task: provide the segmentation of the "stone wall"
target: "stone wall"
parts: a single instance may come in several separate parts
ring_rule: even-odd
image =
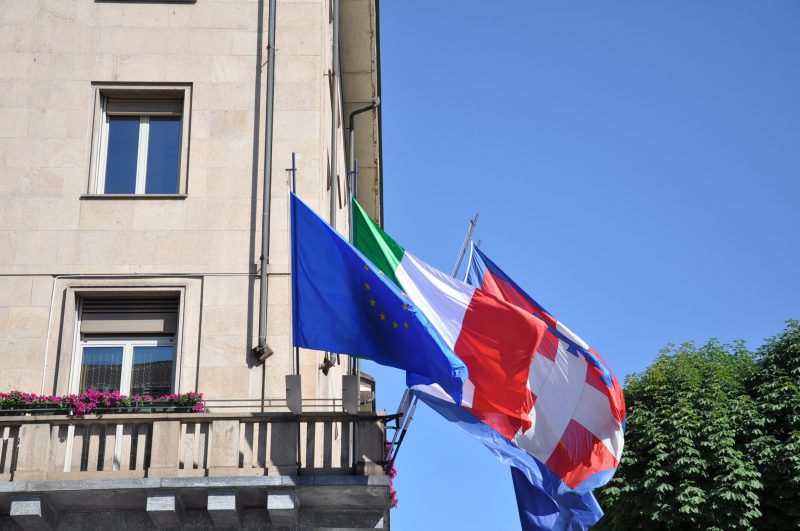
[[[253,0],[203,0],[195,2],[97,2],[85,0],[4,0],[0,12],[0,358],[0,392],[13,389],[65,393],[64,364],[76,347],[71,291],[83,286],[191,285],[192,296],[186,300],[180,357],[186,370],[176,389],[204,391],[209,398],[255,398],[284,396],[284,375],[293,372],[290,321],[287,172],[293,150],[298,155],[298,194],[327,218],[331,109],[329,77],[332,50],[328,0],[278,2],[268,341],[276,354],[260,365],[248,353],[257,341],[260,237],[266,67],[266,40],[258,37],[267,20],[266,3]],[[97,92],[95,83],[191,83],[190,135],[185,196],[158,199],[89,197]],[[301,357],[304,397],[341,396],[340,367],[326,375],[318,370],[323,354],[304,351]],[[343,127],[336,142],[339,174],[345,176]],[[337,228],[346,234],[346,204],[337,213]],[[80,278],[76,275],[104,275],[100,278]]]

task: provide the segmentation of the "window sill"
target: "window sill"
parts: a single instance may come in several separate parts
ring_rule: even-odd
[[[131,199],[158,200],[182,200],[187,198],[187,194],[84,194],[80,196],[80,200],[117,200],[122,199],[127,200]]]
[[[196,3],[197,0],[95,0],[96,3],[150,3],[155,4],[162,3],[166,4],[173,3]]]

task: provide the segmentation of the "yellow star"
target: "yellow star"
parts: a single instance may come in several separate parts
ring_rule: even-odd
[[[369,270],[369,266],[366,264],[364,264],[364,268],[367,272]]]
[[[408,305],[404,303],[402,307],[404,311],[407,311],[408,309]]]
[[[364,283],[364,286],[366,290],[370,290],[371,288],[369,284],[368,283]]]
[[[386,315],[382,312],[379,314],[380,320],[385,321],[386,319]]]
[[[370,299],[369,301],[371,306],[375,307],[376,303],[375,299]]]
[[[403,325],[405,329],[408,329],[409,327],[408,323],[406,322],[404,322]]]
[[[397,322],[395,321],[392,322],[393,328],[397,329],[399,326]]]

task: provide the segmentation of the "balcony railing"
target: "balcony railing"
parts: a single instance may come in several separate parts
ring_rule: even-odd
[[[0,441],[0,481],[10,481],[12,471],[15,467],[19,429],[18,425],[11,424],[0,426],[0,433],[3,437]]]
[[[277,413],[212,413],[110,414],[76,419],[50,415],[0,417],[0,481],[40,481],[44,480],[163,477],[298,475],[309,474],[340,475],[383,474],[385,428],[384,417],[370,413],[315,412],[299,414]]]

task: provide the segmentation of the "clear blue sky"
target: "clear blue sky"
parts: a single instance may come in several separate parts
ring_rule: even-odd
[[[485,252],[541,303],[598,350],[620,378],[645,368],[667,342],[744,339],[753,348],[782,329],[785,319],[800,317],[800,4],[795,1],[745,1],[579,2],[382,0],[383,141],[386,229],[411,252],[447,272],[452,268],[470,216],[480,211],[477,235]],[[460,529],[514,529],[519,527],[510,473],[481,446],[421,405],[397,462],[400,506],[391,513],[396,530]],[[367,364],[379,381],[378,407],[394,411],[404,389],[401,373]]]

